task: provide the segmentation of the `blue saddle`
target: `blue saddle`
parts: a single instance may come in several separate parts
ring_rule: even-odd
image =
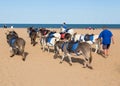
[[[94,35],[91,35],[87,34],[86,36],[85,34],[84,40],[87,41],[93,41],[93,39]]]
[[[55,35],[52,35],[56,32],[50,32],[48,36],[49,37],[53,37]]]
[[[16,37],[14,37],[10,39],[9,43],[11,47],[15,47],[14,44],[16,40]]]
[[[52,38],[53,37],[49,37],[48,36],[47,41],[49,44],[50,42]]]
[[[67,29],[64,31],[67,33],[70,29],[71,28]]]
[[[72,51],[75,51],[77,49],[79,42],[74,42],[74,43],[71,48]]]
[[[68,43],[65,42],[62,46],[62,51],[63,49],[66,44],[66,48],[70,51],[71,51],[75,52],[78,46],[79,42],[78,41],[76,42],[72,43],[74,44]]]
[[[90,36],[90,41],[93,41],[93,35]]]
[[[53,45],[51,42],[51,41],[53,37],[48,37],[46,41],[48,43],[52,45]]]

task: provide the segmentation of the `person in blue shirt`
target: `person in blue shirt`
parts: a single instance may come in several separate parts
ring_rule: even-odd
[[[113,35],[111,31],[105,28],[102,29],[104,30],[100,33],[98,38],[102,39],[102,46],[104,55],[106,58],[109,54],[108,53],[110,46],[112,40],[113,45],[114,43]]]
[[[65,22],[64,22],[61,27],[61,32],[66,32],[67,28],[67,26]]]
[[[64,22],[62,26],[63,28],[67,29],[67,26],[65,22]]]

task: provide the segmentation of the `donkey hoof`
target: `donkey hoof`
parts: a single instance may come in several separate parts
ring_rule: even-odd
[[[57,57],[57,55],[54,55],[54,59],[58,58]]]
[[[15,54],[11,55],[9,56],[11,57],[15,56],[13,55]]]
[[[92,66],[88,66],[89,69],[93,70],[93,67]]]
[[[62,64],[62,61],[60,61],[60,64]]]
[[[86,66],[83,66],[83,68],[86,68]]]
[[[21,59],[24,61],[25,61],[25,58]]]
[[[86,66],[83,66],[83,68],[86,68]]]
[[[72,63],[69,63],[70,66],[72,66]]]

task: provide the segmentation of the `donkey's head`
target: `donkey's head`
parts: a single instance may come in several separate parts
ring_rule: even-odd
[[[6,34],[7,43],[11,38],[15,37],[18,38],[18,34],[13,30],[12,31],[8,31],[4,34]]]

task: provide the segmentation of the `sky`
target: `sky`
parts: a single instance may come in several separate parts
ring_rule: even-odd
[[[64,22],[68,23],[69,24],[120,24],[120,0],[0,0],[0,23],[15,23],[20,24],[18,23],[27,24],[60,24]]]

